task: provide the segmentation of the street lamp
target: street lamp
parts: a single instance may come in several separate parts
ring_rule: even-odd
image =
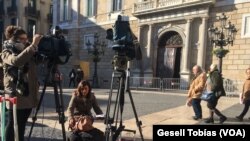
[[[94,70],[92,87],[94,88],[98,88],[99,86],[98,82],[97,67],[97,63],[101,60],[100,56],[101,54],[104,55],[104,48],[106,47],[106,43],[103,41],[104,42],[100,42],[99,37],[99,36],[96,32],[94,35],[94,42],[92,43],[90,43],[89,39],[86,43],[87,48],[88,52],[88,54],[91,54],[92,56],[92,60],[94,63]]]
[[[211,26],[208,30],[209,37],[213,46],[217,46],[220,47],[214,50],[213,49],[213,53],[219,58],[219,65],[218,63],[219,68],[219,72],[222,73],[222,59],[229,51],[228,49],[224,49],[223,47],[229,45],[230,43],[232,47],[233,45],[233,40],[235,39],[235,35],[237,31],[234,24],[231,24],[230,20],[227,25],[227,21],[228,17],[223,13],[221,14],[223,15],[215,17],[220,21],[220,27],[214,27],[214,25],[211,25]]]

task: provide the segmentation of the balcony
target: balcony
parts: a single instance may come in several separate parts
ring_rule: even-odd
[[[7,7],[7,14],[10,16],[16,16],[17,14],[17,6],[15,5],[11,5],[13,6]]]
[[[2,7],[0,10],[0,20],[3,19],[4,19],[5,13],[4,9]]]
[[[39,17],[40,19],[40,11],[38,10],[35,9],[37,8],[29,7],[25,7],[25,16],[26,16],[38,19]]]
[[[138,16],[147,14],[151,13],[155,13],[158,12],[171,10],[176,9],[184,8],[194,6],[207,5],[214,4],[215,2],[215,0],[152,0],[150,1],[134,3],[133,8],[133,15]]]
[[[53,23],[53,15],[54,14],[50,13],[48,14],[47,15],[47,19],[48,23],[51,23],[49,24]]]

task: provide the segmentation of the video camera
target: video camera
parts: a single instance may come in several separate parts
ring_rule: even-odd
[[[113,64],[115,70],[121,71],[126,70],[127,66],[127,62],[136,58],[136,60],[141,60],[142,57],[139,43],[137,40],[136,36],[133,33],[130,28],[129,21],[124,20],[122,16],[120,15],[118,15],[118,17],[113,28],[107,29],[107,34],[106,39],[113,41],[112,49],[116,51],[116,55],[113,58],[112,64]]]
[[[69,42],[65,40],[64,36],[62,34],[62,30],[59,26],[55,26],[55,27],[52,34],[43,36],[38,45],[38,51],[36,55],[36,57],[40,60],[46,60],[53,61],[57,64],[63,64],[67,63],[69,59],[72,54],[71,50],[71,46]],[[63,59],[64,57],[64,61]]]

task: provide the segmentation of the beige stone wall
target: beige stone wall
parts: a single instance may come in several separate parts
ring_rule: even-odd
[[[41,2],[37,1],[37,8],[40,12],[40,19],[38,19],[38,26],[37,24],[38,28],[38,33],[47,34],[50,27],[50,24],[49,24],[47,15],[51,12],[50,11],[51,0],[42,0],[40,1]]]
[[[67,31],[69,31],[68,38],[72,43],[72,47],[73,55],[68,64],[64,66],[70,68],[74,65],[79,65],[79,61],[89,61],[90,65],[90,80],[92,76],[94,69],[94,64],[91,60],[91,56],[83,47],[85,43],[84,40],[84,35],[89,34],[99,33],[100,40],[105,40],[106,34],[106,29],[111,28],[114,24],[116,19],[119,12],[110,12],[111,4],[111,0],[97,0],[97,12],[96,16],[92,17],[88,17],[84,16],[86,13],[84,5],[84,0],[80,0],[80,10],[79,27],[72,27]],[[246,13],[250,13],[250,3],[241,3],[241,4],[219,7],[211,7],[207,26],[209,27],[213,22],[217,26],[220,24],[215,21],[215,16],[220,15],[223,11],[227,15],[233,24],[235,24],[238,30],[235,42],[233,46],[225,47],[230,49],[230,53],[223,59],[223,75],[225,78],[236,79],[244,79],[245,75],[244,74],[245,69],[250,66],[250,48],[249,44],[250,42],[250,38],[241,38],[242,19],[242,15]],[[190,58],[191,56],[190,65],[190,70],[193,65],[197,64],[197,58],[198,50],[197,50],[200,45],[196,44],[200,42],[200,38],[203,32],[201,28],[201,18],[195,18],[192,22],[191,37]],[[110,48],[106,48],[104,56],[101,56],[101,60],[98,64],[98,75],[100,84],[102,84],[103,80],[107,80],[110,82],[112,70],[111,62],[114,55],[114,51]],[[130,17],[130,26],[135,35],[138,37],[138,31],[139,27],[138,20],[132,16],[132,9],[134,2],[138,2],[135,0],[130,0],[132,1],[125,0],[123,4],[123,10],[124,10],[122,14]],[[157,23],[153,25],[153,35],[152,39],[156,39],[153,37],[157,34],[156,31],[161,26],[165,26],[169,24],[175,25],[180,27],[185,30],[186,22],[184,19],[179,21],[171,22],[171,21],[163,23]],[[206,57],[205,61],[206,65],[205,69],[208,70],[210,63],[218,63],[218,59],[212,55],[212,49],[211,45],[208,40],[207,46]],[[141,33],[142,39],[141,37],[142,45],[142,50],[145,54],[146,52],[144,47],[148,44],[147,38],[148,30],[148,26],[144,26]],[[153,44],[154,48],[158,45]],[[153,59],[158,58],[155,55]],[[154,43],[158,43],[155,40]]]
[[[92,78],[94,71],[94,64],[91,59],[91,54],[88,54],[88,50],[83,47],[86,44],[84,40],[84,36],[90,34],[98,33],[99,37],[99,40],[104,41],[105,41],[107,45],[111,45],[107,39],[106,41],[106,29],[111,28],[114,24],[116,20],[119,13],[122,14],[121,12],[109,12],[110,8],[108,4],[111,6],[110,0],[97,0],[97,12],[96,16],[92,17],[87,17],[83,15],[87,12],[85,12],[84,5],[84,1],[81,1],[80,10],[80,15],[81,13],[79,24],[80,22],[79,29],[75,28],[69,29],[68,38],[70,41],[72,45],[72,51],[73,55],[70,60],[67,64],[68,68],[70,68],[74,66],[70,64],[79,65],[81,60],[82,61],[88,61],[90,64],[89,68],[90,72],[89,77],[88,79],[92,79]],[[97,71],[99,80],[99,84],[105,87],[109,88],[110,86],[109,84],[112,77],[112,73],[113,69],[111,63],[116,52],[111,49],[113,48],[107,47],[103,56],[101,54],[101,60],[98,64]],[[133,1],[124,1],[124,11],[123,15],[126,15],[130,17],[130,18],[134,16],[131,15]],[[137,37],[138,33],[138,22],[134,20],[130,22],[130,26],[132,30]],[[87,23],[86,22],[87,20],[91,20],[91,22]],[[107,84],[104,84],[104,80],[105,82]]]
[[[49,0],[37,0],[36,6],[38,11],[40,11],[40,18],[36,19],[35,19],[28,17],[25,16],[25,8],[27,5],[27,1],[21,0],[19,1],[17,1],[17,6],[18,10],[17,14],[19,26],[26,30],[27,29],[28,19],[32,19],[36,21],[37,25],[36,29],[37,31],[35,32],[43,34],[47,33],[50,26],[50,25],[48,22],[47,15],[50,11],[50,7],[51,1]],[[5,27],[10,24],[11,18],[15,18],[15,16],[8,16],[7,13],[7,7],[11,6],[11,1],[7,0],[5,0],[5,4],[6,14],[7,15],[5,19]]]
[[[229,46],[224,48],[231,50],[230,51],[227,56],[223,58],[223,64],[222,69],[223,75],[225,78],[234,79],[244,79],[245,77],[245,69],[247,69],[250,65],[250,54],[249,56],[250,50],[250,38],[242,38],[241,35],[243,15],[244,14],[250,13],[250,3],[242,3],[240,4],[227,6],[219,7],[212,8],[210,15],[211,15],[209,27],[215,20],[215,16],[219,16],[220,14],[224,12],[228,17],[229,15],[229,20],[235,25],[238,31],[236,37],[235,41],[233,46],[229,45]],[[213,63],[218,63],[218,59],[215,57],[213,57]],[[214,25],[219,26],[219,22],[215,22],[216,24]],[[207,47],[211,48],[211,44]]]

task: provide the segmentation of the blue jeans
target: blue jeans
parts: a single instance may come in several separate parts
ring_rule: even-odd
[[[196,117],[198,118],[202,118],[202,110],[201,106],[200,102],[201,104],[201,99],[199,99],[193,98],[192,101],[192,106]]]
[[[18,129],[19,141],[24,141],[24,137],[26,124],[30,115],[30,114],[32,110],[33,109],[17,109],[17,119]],[[14,110],[10,109],[8,111],[8,121],[6,127],[6,141],[14,141],[14,124],[13,111]]]

